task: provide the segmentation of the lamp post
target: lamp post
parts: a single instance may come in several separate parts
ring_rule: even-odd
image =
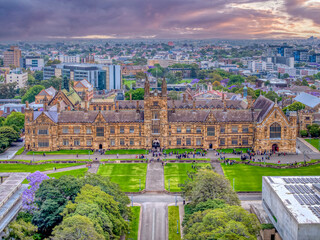
[[[141,179],[139,179],[139,191],[141,191]]]
[[[168,189],[170,193],[170,178],[168,181]]]

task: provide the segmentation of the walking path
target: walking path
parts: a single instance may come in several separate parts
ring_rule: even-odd
[[[152,192],[157,191],[155,192],[160,192],[164,191],[164,169],[161,162],[153,162],[149,163],[147,168],[146,183],[146,190],[147,192],[152,191]]]
[[[15,142],[11,144],[13,145],[12,146],[8,148],[5,152],[1,153],[0,154],[0,160],[8,160],[13,158],[18,150],[24,146],[24,142]]]
[[[224,176],[224,173],[222,168],[220,162],[211,162],[212,167],[214,167],[214,171],[219,174],[223,176]]]
[[[76,166],[64,168],[62,168],[54,170],[43,171],[42,173],[48,174],[52,173],[63,172],[73,170],[85,168],[88,166],[85,165],[79,165],[81,166]]]
[[[90,165],[92,166],[89,168],[88,167],[88,172],[91,173],[92,173],[96,174],[99,168],[100,164],[98,163],[94,163]]]

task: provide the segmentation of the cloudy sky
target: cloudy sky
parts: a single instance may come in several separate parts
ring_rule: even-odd
[[[245,39],[268,38],[291,38],[315,36],[320,37],[320,0],[0,0],[0,40],[25,40],[63,38],[165,38],[169,39],[184,38],[200,39],[215,38]]]

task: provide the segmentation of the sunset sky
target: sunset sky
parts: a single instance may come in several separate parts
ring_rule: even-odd
[[[291,38],[315,36],[320,37],[320,0],[208,0],[0,0],[0,40],[26,40],[68,38],[131,38],[200,39],[217,38],[240,39],[278,38]]]

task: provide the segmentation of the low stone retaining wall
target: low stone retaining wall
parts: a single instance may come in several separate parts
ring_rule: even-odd
[[[15,164],[19,163],[17,164],[33,165],[38,165],[52,163],[78,163],[89,164],[94,162],[82,161],[53,161],[39,162],[35,161],[31,163],[31,162],[15,161],[6,161],[0,160],[0,164]]]
[[[280,166],[275,165],[271,165],[259,163],[260,164],[255,164],[251,162],[249,163],[245,161],[242,162],[236,161],[232,163],[235,164],[244,164],[254,166],[266,167],[280,169],[287,169],[305,167],[318,164],[320,163],[320,161],[315,162],[311,163],[307,163],[305,164],[301,162],[299,162],[303,164],[291,165],[278,165]],[[223,163],[221,160],[220,163]]]

